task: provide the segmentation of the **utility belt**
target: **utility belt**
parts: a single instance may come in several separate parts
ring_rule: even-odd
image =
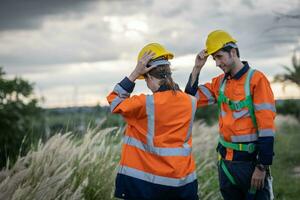
[[[216,150],[219,154],[220,157],[226,160],[225,158],[227,153],[227,149],[229,149],[233,150],[233,155],[234,155],[231,161],[238,161],[251,162],[255,162],[257,157],[256,144],[254,143],[244,143],[246,144],[240,143],[233,143],[224,141],[224,139],[223,138],[219,138],[219,143]]]
[[[228,148],[238,151],[245,151],[249,153],[253,153],[256,149],[256,147],[254,143],[243,144],[241,143],[233,143],[225,141],[221,136],[219,139],[219,143],[226,148]]]

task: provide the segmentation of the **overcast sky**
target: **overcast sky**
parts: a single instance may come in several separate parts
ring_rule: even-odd
[[[264,72],[271,80],[274,75],[283,71],[282,65],[290,65],[292,55],[294,50],[300,49],[300,20],[285,17],[285,15],[300,15],[300,0],[233,0],[229,1],[217,0],[123,0],[0,0],[0,66],[3,66],[9,77],[20,76],[35,83],[35,94],[39,97],[43,96],[45,100],[41,105],[47,107],[81,105],[96,105],[96,103],[106,104],[105,97],[123,77],[130,74],[131,70],[135,67],[137,54],[144,45],[150,42],[160,42],[175,54],[175,58],[171,60],[174,78],[183,90],[193,65],[195,56],[204,46],[207,35],[210,31],[217,29],[224,29],[233,35],[238,41],[242,59],[248,61],[251,66]],[[201,82],[208,81],[221,72],[210,58],[207,65],[200,76]],[[278,85],[272,85],[276,98],[293,97],[300,97],[299,91],[291,87],[284,94]],[[145,92],[150,93],[143,81],[139,81],[136,86],[135,93]]]

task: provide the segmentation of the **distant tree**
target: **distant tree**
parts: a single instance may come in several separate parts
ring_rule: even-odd
[[[18,155],[24,153],[28,148],[33,141],[38,138],[34,133],[34,129],[40,128],[43,117],[42,116],[42,110],[37,104],[38,102],[36,98],[32,97],[33,89],[33,85],[27,81],[20,78],[16,77],[10,80],[5,77],[5,73],[0,66],[0,168],[6,165],[7,160],[9,157],[10,163],[14,163],[14,162]],[[20,151],[21,145],[24,152]]]
[[[293,116],[300,121],[300,100],[296,99],[288,99],[290,100],[285,100],[280,103],[277,103],[276,106],[276,110],[278,114],[287,115],[291,115]]]
[[[293,83],[297,85],[300,89],[300,58],[297,57],[296,53],[294,53],[294,55],[292,57],[292,67],[283,66],[285,70],[285,73],[281,74],[277,74],[274,78],[274,82],[280,82],[286,84]]]

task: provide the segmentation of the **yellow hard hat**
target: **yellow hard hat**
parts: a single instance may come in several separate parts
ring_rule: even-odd
[[[174,54],[169,51],[164,47],[161,44],[157,43],[150,43],[143,47],[141,51],[139,52],[137,60],[140,60],[144,54],[145,52],[150,51],[156,54],[154,55],[155,56],[151,59],[154,60],[158,58],[163,57],[167,60],[172,59],[174,56]],[[144,79],[144,77],[143,76],[139,76],[138,79]],[[162,63],[164,62],[159,62]]]
[[[226,32],[222,30],[216,30],[212,32],[208,35],[206,42],[206,50],[208,55],[210,55],[214,53],[223,48],[226,44],[231,43],[236,43],[237,41],[231,35]]]

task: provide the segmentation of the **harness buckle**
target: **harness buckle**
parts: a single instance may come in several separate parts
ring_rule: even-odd
[[[229,98],[227,97],[224,98],[225,102],[225,103],[230,104],[231,102]]]
[[[241,110],[241,108],[240,103],[233,103],[235,110]]]
[[[255,150],[255,144],[254,143],[250,143],[247,145],[248,153],[252,154],[250,153],[253,153]]]
[[[242,107],[240,102],[238,102],[236,103],[230,100],[229,99],[229,103],[228,103],[230,108],[233,110],[236,110],[237,111],[241,110]]]

